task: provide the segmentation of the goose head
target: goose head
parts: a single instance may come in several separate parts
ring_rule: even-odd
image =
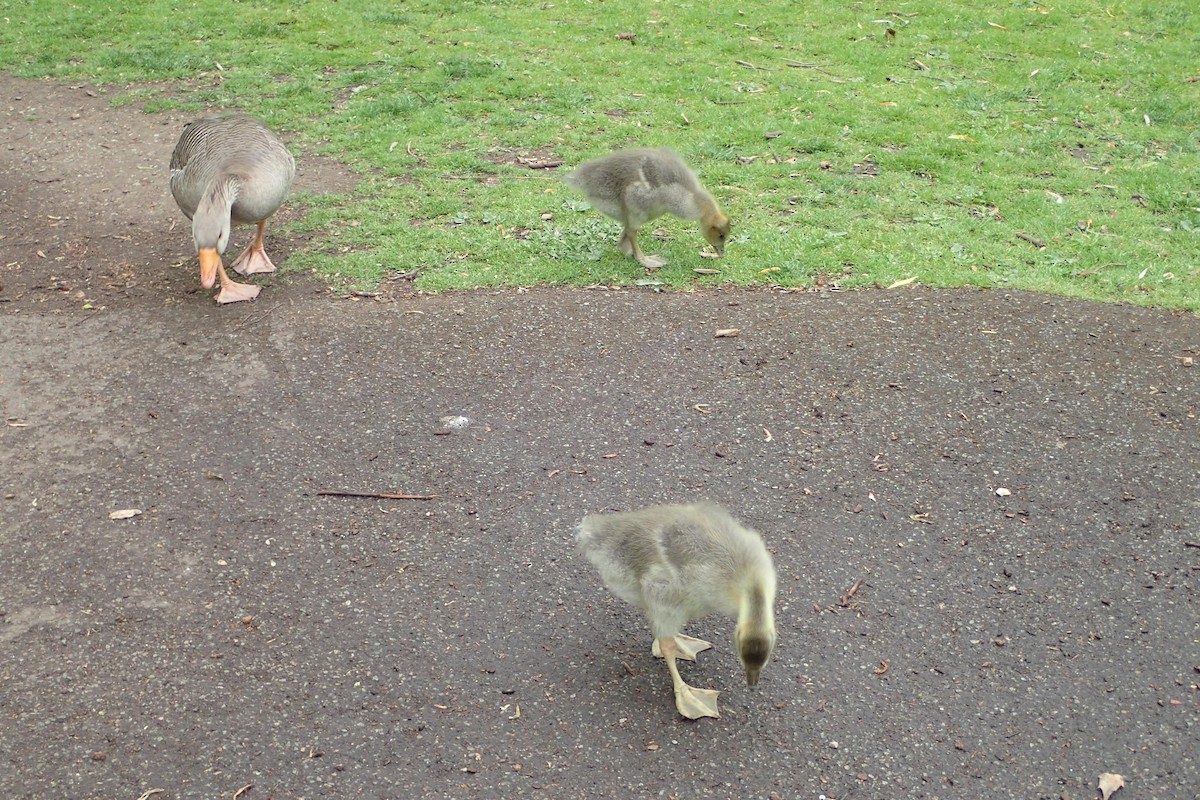
[[[216,202],[200,207],[193,218],[192,225],[193,240],[199,257],[201,272],[201,283],[204,289],[211,289],[216,281],[218,271],[222,264],[222,255],[226,249],[230,238],[231,224],[228,210],[220,208],[224,203]]]

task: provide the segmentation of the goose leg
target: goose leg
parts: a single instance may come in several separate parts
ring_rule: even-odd
[[[718,691],[692,687],[685,683],[681,677],[675,662],[679,654],[675,638],[664,637],[656,641],[665,659],[672,678],[677,709],[682,716],[689,719],[698,719],[704,717],[719,717],[717,703]]]
[[[257,231],[253,240],[234,261],[232,265],[235,271],[243,275],[266,272],[274,272],[276,267],[267,255],[264,246],[264,235],[266,220],[257,223]]]
[[[697,654],[712,647],[711,643],[700,639],[684,635],[677,635],[674,639],[678,658],[695,662]],[[664,657],[657,639],[652,644],[652,656],[659,658]]]
[[[261,287],[251,284],[238,283],[229,278],[223,266],[218,263],[218,271],[221,288],[216,298],[217,303],[226,304],[253,299],[260,293]]]
[[[654,255],[647,255],[643,253],[637,243],[636,234],[636,229],[627,225],[618,245],[622,252],[632,257],[647,270],[652,271],[659,269],[667,263],[664,258]]]

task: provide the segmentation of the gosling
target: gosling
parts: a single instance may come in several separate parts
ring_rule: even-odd
[[[665,148],[624,150],[583,163],[565,178],[568,185],[586,195],[595,208],[624,224],[624,231],[617,245],[622,252],[632,257],[647,270],[657,270],[667,262],[662,257],[644,254],[637,243],[637,232],[642,225],[668,212],[688,221],[699,220],[702,234],[721,257],[731,230],[730,219],[721,212],[714,198],[700,183],[696,175],[675,152]]]
[[[672,679],[677,710],[686,718],[718,717],[717,691],[692,687],[684,682],[675,663],[678,658],[694,661],[698,653],[711,647],[711,643],[681,634],[684,624],[717,611],[737,619],[734,641],[749,687],[755,687],[776,643],[774,609],[776,576],[772,561],[758,533],[742,526],[720,507],[707,503],[688,505],[659,505],[632,512],[585,516],[578,528],[576,538],[580,550],[597,569],[602,580],[614,594],[642,610],[649,619],[654,639],[651,654],[665,659]]]

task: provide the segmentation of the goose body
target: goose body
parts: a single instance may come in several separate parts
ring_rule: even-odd
[[[583,163],[564,178],[568,184],[586,195],[595,208],[624,224],[624,231],[618,245],[625,254],[631,256],[647,269],[654,270],[666,263],[661,257],[644,255],[637,242],[637,231],[642,225],[667,213],[688,221],[699,220],[702,233],[720,257],[730,232],[730,220],[722,213],[713,197],[700,183],[695,174],[674,151],[664,148],[641,148],[621,151]]]
[[[202,287],[211,288],[219,277],[221,286],[216,302],[227,303],[254,298],[259,292],[259,287],[235,282],[227,276],[222,261],[233,224],[256,224],[258,229],[253,240],[232,264],[239,274],[275,271],[275,266],[265,252],[263,241],[266,220],[277,211],[286,198],[295,175],[294,158],[280,139],[261,122],[247,116],[209,116],[186,125],[173,152],[170,165],[170,188],[179,207],[192,222],[193,239],[200,259]]]
[[[578,528],[576,542],[612,593],[642,610],[648,617],[654,638],[653,655],[665,658],[673,682],[677,708],[684,717],[719,716],[716,703],[718,692],[688,686],[679,675],[675,659],[695,660],[696,654],[710,647],[710,643],[682,635],[684,624],[715,612],[736,618],[735,643],[749,686],[756,686],[775,644],[774,618],[775,572],[771,558],[757,532],[744,527],[718,506],[703,503],[690,505],[659,505],[632,512],[585,516]]]

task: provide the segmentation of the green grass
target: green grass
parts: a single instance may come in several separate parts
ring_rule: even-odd
[[[619,227],[575,197],[552,170],[530,170],[515,163],[519,156],[558,157],[568,165],[628,145],[671,145],[689,160],[735,222],[734,237],[722,262],[699,259],[701,239],[693,225],[667,217],[648,227],[642,243],[671,262],[654,277],[676,288],[693,284],[887,286],[910,278],[927,285],[1019,288],[1200,311],[1200,7],[1192,0],[1001,2],[984,11],[968,0],[845,4],[726,4],[608,0],[543,2],[259,2],[131,0],[123,4],[30,0],[0,0],[0,68],[25,77],[49,76],[108,84],[117,102],[141,102],[147,110],[239,109],[262,117],[301,149],[342,159],[365,177],[353,197],[301,197],[309,211],[298,225],[322,234],[287,267],[315,270],[347,285],[368,289],[390,273],[417,271],[422,289],[549,284],[634,283],[643,272],[611,246]]]

